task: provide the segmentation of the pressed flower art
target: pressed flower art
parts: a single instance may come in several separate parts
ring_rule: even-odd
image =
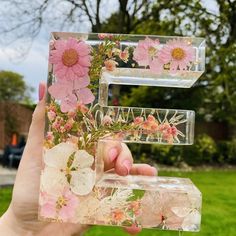
[[[79,41],[74,38],[70,38],[67,40],[57,40],[55,41],[53,50],[50,51],[50,56],[49,60],[52,64],[54,73],[57,77],[58,80],[78,80],[84,77],[88,76],[89,66],[91,65],[90,60],[90,47],[82,40]]]
[[[110,89],[111,84],[188,87],[194,83],[203,71],[204,66],[202,48],[204,44],[200,39],[195,41],[191,38],[169,38],[153,36],[143,36],[108,34],[58,33],[53,33],[50,42],[48,85],[48,96],[46,110],[47,119],[43,153],[43,169],[41,173],[39,204],[39,218],[46,221],[109,225],[127,227],[133,227],[156,228],[170,230],[199,231],[201,216],[201,194],[189,179],[148,176],[119,176],[110,172],[104,172],[103,153],[101,142],[121,142],[152,143],[174,145],[188,145],[193,143],[194,111],[171,109],[109,106],[110,97],[116,96],[116,106],[121,99],[116,90]]]
[[[174,39],[169,41],[168,41],[161,51],[159,56],[161,61],[166,64],[170,63],[170,70],[174,72],[178,71],[176,70],[178,69],[182,71],[182,70],[186,70],[190,67],[192,62],[194,61],[195,51],[191,44],[181,39]]]

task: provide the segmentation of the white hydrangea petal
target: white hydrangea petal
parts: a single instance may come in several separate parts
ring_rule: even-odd
[[[183,230],[194,230],[198,228],[199,227],[200,219],[201,221],[201,216],[199,212],[200,211],[194,210],[190,213],[190,214],[186,216],[181,226]]]
[[[41,173],[41,180],[40,184],[41,191],[46,192],[49,194],[57,196],[58,195],[59,195],[68,184],[66,177],[63,172],[62,172],[57,169],[49,167],[45,167],[45,168]]]
[[[70,184],[72,192],[79,195],[85,195],[89,194],[92,190],[94,186],[95,182],[95,172],[90,168],[84,168],[77,171],[72,171],[71,174],[72,175]]]
[[[44,154],[44,161],[47,166],[53,167],[59,169],[65,169],[67,165],[67,163],[69,156],[73,154],[76,150],[74,145],[70,143],[67,143],[63,142],[59,144],[50,149],[47,149]]]
[[[77,208],[77,213],[76,217],[77,217],[79,222],[83,224],[83,223],[86,224],[89,217],[90,218],[95,218],[96,215],[99,207],[100,206],[100,202],[95,196],[89,195],[84,199],[84,200],[80,202],[79,208]]]
[[[72,166],[73,167],[78,167],[80,169],[84,168],[88,167],[87,168],[92,166],[94,162],[94,157],[84,150],[80,150],[76,151],[74,160]]]
[[[173,207],[171,208],[172,212],[174,212],[177,216],[181,217],[185,217],[190,213],[191,209],[186,207]]]

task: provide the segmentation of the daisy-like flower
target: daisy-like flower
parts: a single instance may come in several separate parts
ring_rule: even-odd
[[[195,51],[192,45],[185,41],[186,40],[178,39],[174,39],[167,42],[160,52],[159,57],[161,61],[165,64],[170,64],[170,70],[176,73],[177,69],[182,70],[186,70],[191,66],[191,62],[195,61],[194,60]]]
[[[44,156],[44,162],[46,166],[43,172],[41,179],[41,183],[42,187],[46,192],[53,188],[56,193],[58,185],[66,187],[68,183],[72,192],[79,195],[86,195],[91,192],[94,186],[95,180],[95,172],[91,168],[94,162],[94,158],[88,153],[84,150],[78,150],[74,144],[70,143],[65,143],[63,142],[45,151]],[[48,175],[51,175],[49,179]]]
[[[41,192],[40,195],[40,215],[46,218],[61,220],[65,222],[65,221],[69,221],[73,220],[74,217],[76,212],[75,210],[78,205],[78,198],[67,188],[63,188],[60,192],[56,194],[52,191],[49,192],[51,193],[45,192]],[[47,180],[50,181],[52,180]]]
[[[140,66],[149,66],[151,71],[154,72],[159,73],[161,72],[163,68],[163,63],[159,60],[158,53],[159,55],[160,45],[159,40],[153,40],[147,37],[146,36],[145,40],[140,40],[138,43],[137,47],[134,49],[133,58],[139,65]]]
[[[81,77],[84,77],[88,75],[89,67],[91,65],[90,60],[90,48],[83,40],[79,41],[74,38],[70,38],[67,40],[58,40],[54,42],[54,45],[55,49],[51,50],[50,53],[49,61],[53,64],[53,69],[56,76],[58,80],[72,80],[81,79]]]

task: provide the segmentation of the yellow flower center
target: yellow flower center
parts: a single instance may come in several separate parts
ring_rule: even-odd
[[[185,51],[181,48],[175,48],[172,50],[172,54],[171,54],[174,59],[177,60],[182,60],[185,56]]]
[[[57,201],[56,204],[57,208],[60,209],[64,206],[68,205],[67,204],[67,199],[66,199],[62,196],[60,196]]]
[[[149,47],[148,50],[148,54],[149,52],[150,57],[154,57],[156,55],[157,49],[153,47]]]
[[[70,67],[76,64],[78,61],[79,56],[77,51],[74,49],[67,49],[69,50],[65,50],[62,56],[62,61],[64,65]]]

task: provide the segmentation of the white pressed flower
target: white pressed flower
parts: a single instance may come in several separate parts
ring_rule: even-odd
[[[94,171],[90,168],[83,168],[76,171],[72,171],[71,174],[71,181],[70,186],[71,184],[71,190],[76,194],[81,195],[85,195],[89,194],[92,190],[94,186],[95,180],[95,176]]]
[[[49,193],[52,195],[58,195],[68,184],[67,180],[62,172],[57,169],[49,167],[46,166],[42,172],[41,175],[41,191]]]
[[[86,197],[84,200],[81,200],[79,207],[77,210],[77,218],[80,223],[88,224],[88,219],[94,219],[98,211],[98,210],[100,203],[98,199],[92,194],[91,194],[87,196]]]
[[[71,176],[70,183],[71,190],[76,194],[81,195],[86,195],[91,192],[95,182],[95,172],[90,168],[93,164],[94,160],[93,156],[84,150],[78,150],[74,144],[70,143],[64,143],[64,142],[57,145],[50,149],[45,151],[44,157],[44,161],[46,165],[46,168],[50,167],[55,170],[52,172],[52,176],[54,172],[55,177],[51,176],[51,178],[47,180],[50,182],[52,178],[58,178],[59,175],[64,177],[66,181],[69,174]],[[68,165],[69,158],[73,156],[73,161]]]
[[[201,217],[201,216],[198,210],[195,209],[193,210],[187,215],[183,221],[182,226],[181,224],[182,229],[187,231],[194,230],[198,229],[200,225]]]
[[[186,217],[189,213],[190,215],[191,210],[192,210],[191,208],[183,207],[173,207],[171,208],[172,212],[174,212],[177,216],[182,217]]]

